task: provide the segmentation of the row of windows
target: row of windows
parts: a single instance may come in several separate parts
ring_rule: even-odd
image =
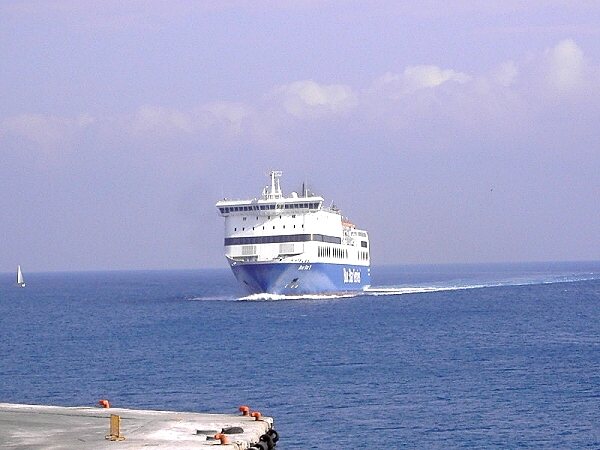
[[[219,208],[221,213],[239,212],[254,211],[263,211],[279,209],[316,209],[319,207],[319,203],[287,203],[283,204],[270,204],[252,205],[244,206],[222,207]]]
[[[247,216],[245,216],[241,219],[244,221],[248,220],[247,219]],[[270,215],[266,217],[268,218],[266,219],[271,220],[271,216]],[[296,216],[295,214],[290,217],[295,218],[296,218]],[[256,218],[257,222],[259,219],[259,218],[257,215]],[[279,218],[282,219],[282,215],[280,215]]]
[[[245,231],[245,227],[241,227],[242,231]],[[276,228],[276,226],[272,226],[272,229],[275,230]],[[282,228],[284,229],[287,227],[284,225],[282,225]],[[262,230],[265,230],[265,226],[262,226]],[[234,227],[234,231],[237,231],[237,227]],[[296,227],[295,223],[293,226],[294,230]],[[255,230],[256,227],[252,227],[252,230]],[[304,224],[301,224],[302,228],[304,228]]]
[[[318,234],[296,234],[294,235],[285,235],[263,236],[243,237],[225,238],[224,246],[235,245],[263,244],[272,243],[295,242],[301,242],[314,241],[341,244],[341,238],[337,237]]]
[[[369,259],[369,256],[367,251],[359,251],[358,254],[359,259],[361,260],[365,260],[365,261]]]
[[[320,246],[318,248],[318,256],[321,257],[347,258],[348,258],[348,251],[349,250],[345,249]]]

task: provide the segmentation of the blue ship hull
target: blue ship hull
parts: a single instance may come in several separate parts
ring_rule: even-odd
[[[231,267],[235,276],[242,286],[251,294],[262,293],[289,295],[298,295],[328,293],[339,293],[363,290],[370,285],[370,267],[340,264],[316,263],[256,263],[231,262]]]

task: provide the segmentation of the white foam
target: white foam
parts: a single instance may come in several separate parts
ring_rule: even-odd
[[[322,300],[343,298],[352,297],[360,295],[364,295],[362,291],[354,293],[326,294],[316,294],[294,295],[272,294],[264,293],[254,294],[244,297],[238,298],[239,301],[267,301],[290,300],[298,300],[305,299]]]
[[[389,296],[411,294],[478,289],[506,286],[520,286],[578,282],[598,279],[598,274],[592,274],[596,276],[586,276],[580,277],[576,276],[564,277],[552,279],[533,279],[525,280],[519,279],[491,281],[487,283],[471,284],[438,285],[410,286],[372,286],[360,291],[341,293],[291,295],[260,293],[242,297],[226,296],[190,297],[186,300],[198,301],[215,300],[258,301],[315,300],[333,300],[343,298],[350,298],[360,296]]]
[[[412,286],[402,287],[372,287],[363,291],[363,295],[379,296],[388,295],[399,295],[419,293],[424,293],[470,289],[475,289],[487,287],[491,287],[491,285],[479,285],[451,286],[418,286],[410,287]]]

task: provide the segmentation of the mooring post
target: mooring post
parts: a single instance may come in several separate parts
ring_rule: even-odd
[[[110,430],[109,435],[105,436],[106,440],[116,441],[120,441],[126,438],[120,434],[120,415],[110,414]]]

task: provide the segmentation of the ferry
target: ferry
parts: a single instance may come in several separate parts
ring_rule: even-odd
[[[238,282],[250,294],[262,293],[288,295],[343,293],[367,289],[370,285],[370,247],[368,232],[357,228],[333,204],[327,208],[323,197],[315,195],[303,186],[301,192],[291,192],[288,197],[283,194],[280,185],[281,171],[270,171],[270,184],[263,189],[261,197],[247,200],[234,200],[224,199],[215,203],[219,213],[224,218],[225,232],[224,245],[226,258]]]

